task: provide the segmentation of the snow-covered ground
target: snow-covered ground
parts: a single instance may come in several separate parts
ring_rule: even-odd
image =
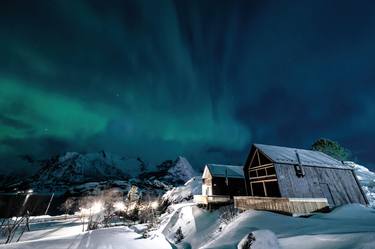
[[[338,208],[327,214],[317,214],[307,218],[299,217],[292,217],[264,211],[257,211],[251,210],[240,214],[229,224],[225,226],[219,220],[221,210],[217,210],[212,212],[200,209],[195,206],[187,206],[183,207],[171,217],[169,224],[163,229],[163,233],[172,241],[176,230],[181,226],[185,239],[176,247],[183,248],[207,248],[223,249],[236,248],[237,245],[248,233],[260,230],[268,230],[275,234],[281,248],[294,249],[299,249],[303,248],[310,249],[317,248],[350,249],[360,248],[365,249],[375,249],[375,210],[358,205],[353,204]]]
[[[318,214],[308,218],[303,218],[291,217],[264,211],[256,211],[252,210],[242,213],[232,222],[217,236],[212,240],[207,243],[203,243],[202,248],[213,248],[218,249],[223,248],[234,248],[240,240],[250,232],[260,230],[271,230],[277,237],[281,248],[294,249],[316,249],[320,248],[339,249],[371,249],[375,248],[375,210],[354,204],[341,207],[328,214]]]
[[[78,218],[70,217],[66,220],[50,220],[44,223],[40,222],[31,225],[31,232],[26,232],[22,238],[21,242],[0,246],[1,249],[77,249],[81,248],[94,249],[102,249],[106,248],[117,249],[162,249],[179,248],[226,249],[235,248],[252,231],[256,239],[252,248],[257,249],[274,249],[276,245],[286,249],[316,249],[320,248],[341,249],[375,249],[375,210],[354,204],[341,207],[327,214],[316,214],[308,218],[287,216],[263,211],[247,211],[240,214],[225,227],[219,218],[222,210],[209,211],[201,209],[191,203],[180,203],[170,207],[169,212],[161,216],[162,222],[158,230],[151,232],[151,236],[147,239],[141,238],[142,225],[131,227],[118,227],[102,229],[88,232],[82,232],[82,227]],[[179,226],[185,238],[180,243],[173,245],[169,242],[174,242],[174,235]]]
[[[31,225],[31,232],[26,232],[22,237],[21,242],[4,245],[0,245],[0,249],[79,249],[83,248],[92,249],[138,249],[157,248],[168,249],[172,247],[161,233],[155,232],[147,239],[143,239],[141,234],[136,232],[137,231],[137,226],[129,228],[124,226],[120,227],[107,228],[86,232],[82,232],[82,226],[78,218],[69,218],[66,220],[61,220],[45,222],[41,222]]]
[[[275,249],[279,247],[283,249],[319,249],[323,248],[336,249],[375,249],[375,209],[355,204],[343,206],[325,214],[315,214],[310,217],[294,217],[263,211],[250,210],[239,214],[229,221],[223,222],[221,217],[226,208],[222,208],[211,212],[197,207],[191,200],[192,194],[199,194],[201,182],[201,177],[194,177],[182,186],[174,188],[164,195],[163,199],[173,204],[167,208],[167,212],[161,215],[158,228],[150,233],[150,237],[144,239],[141,234],[146,226],[141,224],[129,227],[125,226],[101,229],[82,233],[82,226],[78,217],[70,216],[66,220],[61,217],[36,217],[32,219],[31,231],[24,234],[20,242],[6,245],[0,245],[0,249],[76,249],[80,248],[93,249],[138,249],[158,249],[181,248],[222,249],[239,248],[253,236],[252,249]],[[357,164],[351,164],[372,206],[375,207],[375,174],[364,167]],[[180,243],[174,244],[176,231],[181,228],[184,238]]]

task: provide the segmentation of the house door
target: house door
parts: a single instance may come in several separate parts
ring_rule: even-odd
[[[320,187],[324,197],[327,199],[329,206],[335,206],[335,203],[333,198],[332,193],[330,189],[328,184],[326,183],[320,183]]]

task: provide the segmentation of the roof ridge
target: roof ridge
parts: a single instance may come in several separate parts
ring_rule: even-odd
[[[309,166],[319,166],[341,168],[347,168],[342,162],[323,152],[309,149],[301,149],[283,146],[272,145],[260,144],[253,144],[253,146],[269,157],[273,162],[286,163],[293,163],[297,162],[296,152],[299,154],[302,164]]]
[[[207,163],[209,164],[205,164],[208,165],[216,166],[225,167],[243,167],[243,165],[231,165],[221,164]]]

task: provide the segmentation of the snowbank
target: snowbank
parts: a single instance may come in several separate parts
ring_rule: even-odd
[[[137,249],[149,249],[153,248],[164,249],[172,249],[171,245],[167,242],[162,234],[158,234],[156,233],[152,234],[150,238],[144,239],[141,235],[126,227],[119,227],[102,229],[86,232],[79,232],[79,226],[77,226],[78,230],[73,233],[69,232],[62,236],[50,236],[48,231],[42,229],[38,232],[41,238],[32,240],[15,243],[4,245],[0,245],[0,248],[5,249],[68,249],[79,249],[83,248],[90,249],[108,248],[115,249],[122,249],[126,248]],[[59,227],[55,227],[55,231],[59,229]]]
[[[189,180],[182,186],[176,187],[168,191],[163,195],[163,199],[164,201],[168,201],[170,203],[178,203],[183,201],[192,199],[193,195],[196,195],[201,193],[201,184],[202,180],[200,176],[195,176]]]
[[[348,205],[337,209],[331,213],[314,215],[308,218],[297,218],[264,211],[258,211],[250,210],[242,213],[232,222],[224,228],[222,232],[201,248],[211,248],[220,249],[235,248],[238,242],[246,236],[250,232],[261,230],[271,230],[277,237],[281,248],[295,249],[332,248],[339,249],[374,248],[375,234],[375,213],[373,209],[358,205]]]
[[[199,208],[192,203],[185,203],[174,204],[168,208],[168,212],[161,217],[161,225],[159,229],[150,233],[150,237],[146,239],[142,238],[142,232],[146,226],[142,224],[130,227],[120,227],[101,229],[88,232],[82,232],[82,226],[78,218],[68,216],[67,220],[56,220],[48,222],[31,224],[31,232],[26,232],[22,238],[22,242],[5,245],[1,245],[0,248],[9,249],[68,249],[77,249],[81,248],[94,249],[106,248],[119,249],[129,248],[134,249],[140,248],[148,249],[190,248],[209,249],[233,249],[245,242],[244,238],[250,233],[254,234],[255,240],[251,248],[262,249],[279,248],[275,246],[280,244],[280,248],[297,249],[318,249],[322,248],[339,249],[373,249],[375,238],[375,213],[373,209],[358,205],[349,205],[338,208],[327,214],[317,214],[307,218],[287,216],[269,212],[249,210],[238,215],[228,225],[223,226],[220,216],[223,209],[215,210],[211,212]],[[175,233],[180,226],[184,237],[181,243],[172,246],[168,241],[173,242]]]
[[[240,214],[231,222],[224,227],[220,219],[221,209],[210,212],[199,208],[191,204],[177,204],[170,207],[174,210],[168,214],[164,225],[159,231],[163,233],[169,241],[174,241],[174,235],[180,226],[184,237],[181,243],[177,244],[177,248],[226,249],[236,248],[243,239],[251,232],[258,235],[256,245],[260,248],[278,248],[273,246],[278,244],[281,248],[296,249],[315,249],[322,248],[345,249],[365,248],[366,249],[374,249],[375,233],[375,213],[373,209],[355,204],[343,206],[336,209],[332,212],[327,214],[317,214],[308,218],[287,216],[270,212],[249,210]]]
[[[375,208],[375,173],[370,171],[369,169],[361,165],[357,164],[356,163],[348,161],[344,163],[346,164],[354,169],[356,175],[361,185],[363,190],[366,195],[368,200],[371,207]]]
[[[220,225],[220,221],[219,218],[220,214],[218,210],[211,212],[201,209],[194,205],[190,204],[191,205],[186,204],[185,206],[181,206],[181,208],[175,210],[169,218],[168,222],[165,226],[161,228],[161,232],[165,235],[168,240],[173,242],[175,234],[178,228],[181,227],[184,236],[183,243],[177,245],[178,248],[199,248],[212,238],[212,237],[218,229]]]

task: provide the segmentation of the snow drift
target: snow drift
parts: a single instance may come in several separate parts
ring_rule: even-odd
[[[191,200],[193,197],[193,195],[197,195],[201,193],[201,189],[202,179],[200,176],[196,176],[187,181],[183,186],[176,187],[166,192],[162,197],[163,201],[167,201],[169,203],[179,203],[185,200]]]
[[[369,169],[361,165],[357,164],[353,162],[346,162],[344,163],[353,168],[356,175],[369,202],[370,207],[371,207],[375,208],[375,173],[370,171]]]

